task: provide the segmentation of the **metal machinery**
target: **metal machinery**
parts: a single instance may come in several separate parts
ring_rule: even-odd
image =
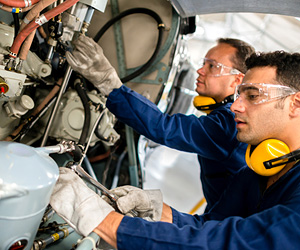
[[[53,187],[58,177],[58,167],[65,166],[71,162],[79,163],[93,178],[109,188],[119,185],[128,184],[142,187],[143,179],[136,152],[137,134],[131,129],[118,121],[105,107],[106,98],[81,76],[72,71],[65,59],[65,52],[72,49],[72,41],[81,33],[92,37],[100,43],[109,59],[118,72],[123,82],[156,103],[166,103],[163,109],[177,111],[169,106],[193,89],[193,82],[188,77],[189,86],[182,79],[190,73],[188,60],[182,35],[193,31],[193,19],[181,19],[168,1],[163,0],[147,1],[103,0],[64,0],[57,1],[49,0],[13,1],[0,0],[0,147],[1,151],[0,184],[0,250],[27,249],[93,249],[92,239],[99,240],[93,233],[88,240],[78,241],[81,237],[60,218],[56,215],[48,204]],[[165,28],[157,28],[158,17],[164,22]],[[186,97],[190,101],[194,97],[190,94]]]

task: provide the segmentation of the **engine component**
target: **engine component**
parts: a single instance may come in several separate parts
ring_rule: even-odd
[[[60,103],[56,116],[50,131],[49,135],[59,140],[71,140],[78,141],[83,130],[84,118],[85,117],[83,105],[78,95],[75,90],[69,89],[63,96]],[[115,117],[107,110],[105,110],[101,119],[96,129],[97,129],[98,133],[102,135],[104,142],[108,145],[112,145],[118,140],[120,136],[113,128],[116,121]],[[105,101],[96,91],[92,91],[88,93],[89,98],[95,103],[105,105]],[[90,106],[91,114],[91,125],[96,121],[99,114],[95,106]],[[94,135],[93,136],[91,142],[91,146],[100,139]],[[46,126],[47,119],[43,119],[43,126]]]
[[[0,249],[9,249],[13,246],[21,246],[15,249],[30,249],[38,229],[45,210],[49,203],[52,190],[59,174],[57,165],[53,159],[47,154],[47,150],[42,148],[36,149],[28,145],[12,142],[8,142],[0,141],[1,163],[0,169],[1,173],[0,184],[0,199],[1,203],[0,210],[0,220],[1,228],[7,229],[2,231],[0,237]]]

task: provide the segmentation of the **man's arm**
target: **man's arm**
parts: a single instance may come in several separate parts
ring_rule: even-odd
[[[149,222],[139,218],[125,217],[115,212],[111,212],[94,231],[108,243],[114,247],[131,250],[150,249],[224,249],[297,249],[300,243],[298,236],[300,232],[297,226],[300,222],[300,217],[298,213],[283,206],[276,206],[272,208],[245,218],[235,216],[229,217],[221,221],[215,220],[207,221],[206,223],[197,225],[186,225],[182,227],[169,223],[157,222]]]
[[[97,234],[105,241],[112,246],[116,248],[117,246],[117,231],[120,224],[124,216],[125,215],[120,214],[116,212],[111,212],[93,231]]]
[[[118,119],[134,129],[134,130],[152,140],[163,145],[179,150],[196,153],[214,159],[217,154],[219,159],[226,159],[232,151],[239,143],[236,138],[236,125],[233,113],[229,110],[229,106],[219,108],[217,112],[213,112],[208,116],[204,116],[198,117],[194,115],[175,114],[171,116],[167,114],[162,113],[155,104],[136,92],[123,85],[119,88],[112,91],[109,95],[106,103],[107,107]]]
[[[163,204],[163,208],[162,212],[161,221],[166,222],[173,223],[173,220],[172,211],[171,207],[164,203]]]
[[[122,84],[115,70],[104,55],[101,47],[90,38],[82,35],[74,42],[75,48],[72,53],[67,52],[66,57],[71,67],[87,79],[102,93],[108,96],[107,106],[111,112],[115,114],[118,119],[132,127],[139,133],[156,142],[170,147],[176,149],[199,154],[212,159],[217,155],[220,160],[227,158],[238,144],[236,137],[236,125],[234,121],[234,116],[228,107],[221,110],[221,112],[213,112],[208,116],[203,116],[198,119],[195,115],[188,116],[181,114],[177,114],[170,116],[161,112],[156,105],[137,93],[129,89]]]
[[[117,247],[117,231],[119,226],[121,222],[124,217],[125,216],[116,212],[111,212],[94,230],[94,232],[98,234],[101,238],[109,244],[114,247]],[[164,203],[163,205],[163,209],[161,221],[172,223],[172,211],[170,207]]]

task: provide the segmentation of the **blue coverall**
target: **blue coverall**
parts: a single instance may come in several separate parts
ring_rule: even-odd
[[[191,250],[195,249],[228,250],[269,250],[296,250],[300,249],[300,163],[298,163],[265,191],[267,177],[259,176],[249,168],[245,168],[235,175],[233,181],[228,187],[214,207],[207,213],[201,216],[195,215],[184,214],[172,209],[173,217],[173,224],[162,222],[148,222],[140,218],[134,218],[124,217],[117,231],[117,245],[119,250],[166,249],[170,249],[174,250],[181,249]]]
[[[200,164],[200,176],[203,192],[207,202],[206,212],[219,200],[221,195],[231,181],[234,174],[241,168],[246,166],[245,159],[245,153],[247,145],[238,141],[236,137],[237,132],[233,114],[230,110],[231,102],[216,109],[206,116],[201,116],[177,114],[171,116],[163,113],[157,108],[157,106],[142,96],[123,85],[121,88],[113,90],[109,95],[106,104],[107,107],[118,119],[131,127],[139,133],[160,144],[179,150],[198,154],[198,160]]]

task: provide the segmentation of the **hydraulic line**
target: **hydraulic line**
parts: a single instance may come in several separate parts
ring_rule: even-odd
[[[47,22],[52,18],[56,16],[72,6],[78,2],[80,0],[68,0],[54,8],[50,10],[36,19],[32,21],[27,25],[24,28],[17,36],[13,43],[12,47],[10,49],[10,56],[14,58],[16,58],[18,54],[21,45],[28,35],[39,26],[40,26]]]
[[[43,11],[46,8],[52,4],[56,0],[42,0],[38,2],[26,15],[21,26],[21,30],[30,22],[39,15],[39,13]]]
[[[120,171],[122,163],[127,153],[127,149],[125,149],[122,153],[118,159],[116,167],[115,172],[112,183],[111,188],[112,189],[116,188],[118,186],[119,176]]]
[[[21,8],[28,7],[35,4],[41,0],[22,0],[24,1],[16,0],[0,0],[0,3],[7,6],[14,7],[19,7]]]
[[[95,133],[96,137],[101,140],[104,141],[108,142],[111,140],[109,138],[105,138],[101,135],[97,129],[96,128]],[[101,120],[102,119],[100,119],[97,126],[98,127],[99,123],[100,125]]]
[[[100,239],[100,237],[94,232],[92,232],[86,237],[79,241],[77,246],[76,249],[76,250],[80,250],[95,249],[99,249],[95,246],[98,244],[96,244]]]
[[[26,124],[22,126],[22,130],[19,132],[17,136],[13,138],[13,141],[18,141],[20,142],[23,138],[31,129],[36,123],[51,107],[55,101],[56,99],[56,97],[53,97],[53,99],[49,101],[49,103],[45,106],[43,108],[37,115],[33,116],[32,116],[25,121],[27,122]]]
[[[21,25],[20,30],[22,31],[26,25],[34,19],[39,17],[41,11],[52,4],[56,0],[41,0],[27,13]],[[34,38],[36,29],[34,29],[26,38],[22,45],[21,49],[20,50],[19,55],[21,62],[19,66],[18,64],[17,70],[21,71],[22,67],[22,61],[26,60],[28,52],[29,52],[32,42]]]
[[[120,14],[113,18],[104,25],[95,36],[94,39],[97,42],[108,29],[109,27],[122,18],[129,15],[134,14],[145,14],[149,15],[155,19],[158,25],[159,34],[157,44],[155,50],[149,60],[143,65],[134,72],[120,79],[124,83],[125,83],[129,81],[143,73],[145,70],[149,68],[156,57],[158,53],[161,46],[163,32],[165,27],[162,21],[162,20],[158,14],[151,10],[146,8],[133,8],[120,13]]]
[[[38,239],[34,241],[31,250],[40,250],[44,249],[49,245],[59,240],[60,239],[66,238],[67,236],[75,231],[72,227],[66,227],[68,228],[63,228],[48,237],[42,239]]]
[[[14,21],[14,40],[19,32],[20,28],[20,22],[19,18],[18,13],[12,13]]]
[[[92,166],[87,157],[85,157],[83,161],[83,163],[85,167],[86,168],[88,173],[91,177],[97,181],[98,181],[97,177],[94,171]]]
[[[66,89],[71,75],[73,70],[72,69],[70,65],[69,64],[66,70],[60,90],[58,94],[56,102],[49,119],[44,135],[41,143],[41,147],[43,147],[46,143],[49,135],[50,129],[54,120],[56,114],[61,100],[62,96]]]
[[[7,141],[18,140],[18,137],[23,137],[26,133],[22,131],[26,130],[26,131],[32,127],[35,122],[36,121],[45,113],[52,104],[53,101],[55,96],[59,90],[61,86],[63,80],[61,77],[57,82],[53,88],[49,93],[38,106],[34,110],[31,114],[32,115],[28,118],[17,127],[9,136],[4,139],[4,141]],[[27,128],[23,130],[23,126],[27,126]]]
[[[104,113],[105,109],[103,109],[100,113],[88,137],[88,140],[84,148],[84,149],[81,159],[80,159],[78,164],[80,165],[83,161],[83,160],[86,156],[86,154],[90,145],[91,140],[95,130],[97,127],[99,121],[102,117]]]
[[[91,112],[89,103],[89,99],[86,93],[86,91],[81,80],[78,78],[77,78],[74,83],[74,86],[81,100],[82,104],[84,108],[84,123],[80,138],[78,142],[79,145],[83,147],[85,145],[88,135],[90,127],[91,116]]]
[[[34,29],[27,37],[23,43],[20,50],[19,57],[21,61],[25,61],[26,59],[31,46],[35,35],[36,29]],[[21,71],[22,67],[22,65],[19,65],[19,66],[18,70]]]

